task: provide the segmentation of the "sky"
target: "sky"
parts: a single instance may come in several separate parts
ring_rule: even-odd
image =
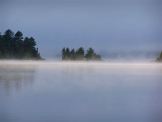
[[[7,29],[12,29],[15,33],[18,29],[23,32],[25,36],[32,36],[35,38],[40,51],[42,56],[49,58],[54,58],[58,56],[60,52],[63,47],[77,48],[81,46],[87,48],[92,47],[98,52],[104,55],[114,53],[122,53],[143,52],[157,52],[162,50],[162,0],[0,0],[0,32],[3,32]]]

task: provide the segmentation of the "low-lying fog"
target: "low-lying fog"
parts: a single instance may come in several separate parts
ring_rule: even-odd
[[[47,61],[0,61],[0,121],[5,122],[43,122],[47,121],[60,122],[162,122],[162,115],[162,64],[158,63],[140,62],[123,63],[117,62],[114,63],[110,62],[79,62]]]

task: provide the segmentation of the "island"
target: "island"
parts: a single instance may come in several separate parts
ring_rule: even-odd
[[[162,51],[157,59],[158,62],[162,62]]]
[[[43,58],[41,57],[37,47],[36,46],[36,42],[34,38],[32,37],[23,37],[23,33],[21,31],[17,31],[15,34],[12,30],[9,29],[7,30],[2,34],[0,32],[0,59],[34,59],[38,60]]]
[[[62,49],[62,60],[74,60],[72,61],[78,60],[76,61],[81,60],[85,60],[90,61],[91,60],[96,61],[94,60],[99,61],[101,60],[101,56],[100,55],[95,53],[94,49],[90,48],[85,52],[84,48],[82,47],[79,48],[75,50],[73,47],[73,49],[65,48]]]

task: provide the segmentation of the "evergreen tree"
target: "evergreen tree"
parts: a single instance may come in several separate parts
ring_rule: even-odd
[[[35,48],[36,44],[35,39],[32,37],[28,38],[27,36],[24,40],[24,53],[25,55],[23,56],[28,57],[34,57],[32,58],[37,57],[39,57],[38,50],[39,49]]]
[[[70,57],[71,60],[75,60],[76,56],[75,58],[75,50],[73,48],[70,53],[71,56]]]
[[[2,46],[2,50],[3,56],[7,58],[11,56],[11,52],[12,48],[11,45],[12,47],[12,41],[14,34],[9,28],[8,31],[7,29],[2,37],[2,43],[1,41]]]
[[[70,52],[69,48],[66,48],[65,53],[65,58],[66,60],[70,60]]]
[[[76,59],[79,60],[83,60],[84,58],[84,49],[85,48],[81,47],[76,51]]]
[[[14,37],[14,44],[13,42],[15,53],[16,53],[16,57],[19,58],[23,58],[24,50],[23,40],[23,36],[22,32],[18,31],[17,31]]]
[[[87,60],[91,60],[94,56],[94,50],[91,48],[90,47],[87,51],[86,55],[85,56]]]

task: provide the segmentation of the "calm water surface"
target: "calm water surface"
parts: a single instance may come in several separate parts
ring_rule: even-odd
[[[91,62],[87,63],[81,62],[35,62],[1,61],[0,64],[0,122],[162,122],[162,64],[142,63],[100,63]]]

